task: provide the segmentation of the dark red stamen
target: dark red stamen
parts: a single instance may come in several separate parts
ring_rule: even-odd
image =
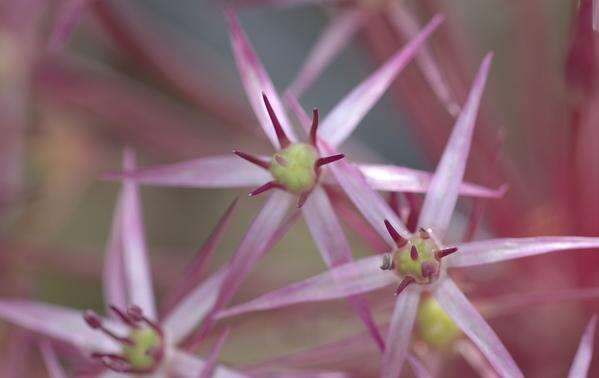
[[[101,331],[108,336],[118,342],[129,345],[133,345],[134,343],[133,341],[126,337],[119,336],[114,333],[105,327],[104,326],[100,317],[94,312],[90,310],[86,310],[83,315],[84,319],[89,326],[93,329],[97,329]]]
[[[301,208],[305,203],[307,200],[310,193],[309,192],[305,192],[301,194],[300,194],[298,198],[297,204],[297,208]]]
[[[131,305],[127,310],[127,316],[131,318],[134,322],[139,322],[143,320],[143,312],[140,307],[135,305]]]
[[[409,231],[412,232],[416,229],[418,221],[420,210],[420,201],[416,194],[412,193],[404,193],[404,197],[405,197],[408,203],[409,209],[409,213],[408,218],[406,222],[406,226]]]
[[[458,248],[456,247],[450,247],[452,248],[448,248],[438,251],[436,254],[438,259],[444,258],[445,257],[458,251]]]
[[[407,286],[415,282],[415,279],[409,276],[407,276],[401,281],[398,287],[395,292],[395,294],[396,296],[400,294]]]
[[[266,191],[276,188],[283,189],[283,186],[279,184],[274,181],[270,181],[251,192],[250,191],[249,196],[255,196],[260,194]]]
[[[420,228],[418,231],[421,239],[429,239],[430,237],[430,233],[429,235],[428,231],[423,228]]]
[[[282,148],[286,148],[290,143],[290,142],[283,129],[265,93],[263,93],[262,96],[268,112],[270,118],[275,130],[277,137]]]
[[[132,327],[137,328],[136,322],[125,314],[125,313],[113,305],[108,306],[119,318],[124,323]]]
[[[412,245],[410,251],[410,256],[413,261],[419,260],[418,259],[419,256],[418,253],[416,246]]]
[[[384,222],[386,227],[389,234],[395,242],[397,246],[401,248],[402,247],[407,243],[407,240],[400,235],[391,224],[388,220],[385,219]]]
[[[312,125],[310,131],[310,141],[313,146],[316,147],[317,137],[317,131],[319,123],[319,110],[316,108],[313,109],[313,114]]]
[[[317,169],[323,166],[324,165],[332,163],[341,159],[345,157],[345,155],[343,154],[337,154],[335,155],[334,155],[318,159],[315,164],[315,169]]]
[[[249,154],[237,150],[233,150],[233,153],[249,162],[261,167],[267,170],[270,168],[270,163],[262,160]]]

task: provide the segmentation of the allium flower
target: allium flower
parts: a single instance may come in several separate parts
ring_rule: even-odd
[[[106,256],[104,274],[104,296],[109,315],[102,317],[90,310],[82,311],[31,301],[0,299],[0,317],[28,329],[69,344],[90,355],[109,370],[122,373],[151,373],[193,377],[199,376],[202,371],[214,371],[216,377],[240,377],[244,375],[217,364],[215,353],[205,361],[187,352],[180,347],[196,326],[201,323],[216,299],[225,272],[222,268],[197,285],[189,287],[189,282],[195,282],[207,259],[211,255],[224,231],[233,212],[234,204],[226,212],[190,270],[178,286],[185,294],[163,318],[158,318],[147,256],[138,189],[134,182],[126,180],[119,196]],[[128,151],[125,157],[125,170],[134,169],[134,156]],[[224,335],[216,344],[217,351],[222,344]]]
[[[495,333],[448,275],[447,268],[474,266],[561,250],[599,247],[599,238],[587,237],[546,237],[495,239],[462,243],[448,248],[443,242],[457,201],[459,185],[463,178],[478,109],[491,62],[491,53],[484,59],[474,81],[467,100],[457,120],[440,162],[437,167],[420,214],[417,231],[411,234],[377,194],[366,186],[364,180],[346,164],[338,164],[332,170],[340,185],[355,188],[353,192],[345,190],[363,214],[390,243],[392,251],[383,257],[375,256],[348,263],[316,276],[264,295],[256,299],[221,312],[220,317],[231,316],[251,311],[271,309],[296,303],[327,300],[368,292],[390,285],[395,285],[397,298],[386,340],[381,369],[382,377],[396,377],[400,374],[409,344],[421,294],[428,291],[441,307],[483,353],[497,372],[504,376],[514,377],[523,376],[518,367]]]

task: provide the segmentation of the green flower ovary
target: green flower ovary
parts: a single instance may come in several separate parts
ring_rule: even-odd
[[[140,328],[132,330],[128,338],[133,341],[133,345],[123,345],[123,356],[126,358],[133,368],[142,369],[151,368],[156,362],[149,352],[152,348],[161,348],[162,340],[161,336],[154,330],[150,328]]]
[[[423,239],[419,237],[415,237],[408,242],[405,246],[399,249],[395,255],[395,263],[397,272],[403,277],[408,276],[412,277],[419,283],[431,283],[431,278],[423,276],[423,264],[427,264],[434,269],[436,273],[432,278],[436,278],[439,272],[440,264],[435,255],[438,250],[437,246],[431,238]],[[413,261],[410,251],[413,244],[418,252],[418,258]]]
[[[315,164],[318,159],[318,153],[314,147],[308,144],[300,143],[295,143],[290,145],[286,148],[278,152],[273,156],[270,167],[270,172],[277,183],[282,185],[286,189],[291,192],[300,194],[311,190],[316,183],[317,175],[315,168]]]
[[[434,347],[441,349],[446,347],[459,335],[460,331],[458,327],[446,313],[435,299],[429,297],[421,303],[419,307],[417,319],[421,337],[428,344]]]

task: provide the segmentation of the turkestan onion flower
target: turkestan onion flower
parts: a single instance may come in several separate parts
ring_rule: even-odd
[[[429,292],[441,307],[480,350],[499,375],[513,377],[523,376],[519,368],[495,333],[446,272],[448,268],[475,266],[560,250],[594,248],[599,246],[599,237],[542,237],[495,239],[462,243],[450,246],[443,243],[457,201],[459,185],[463,178],[478,109],[492,58],[490,53],[484,59],[456,123],[426,195],[418,223],[418,230],[412,235],[388,206],[366,183],[363,177],[351,166],[342,162],[332,169],[333,174],[346,191],[366,218],[389,243],[392,252],[383,255],[364,258],[259,297],[249,302],[235,306],[220,313],[220,318],[260,310],[272,309],[296,303],[328,300],[368,292],[394,284],[397,298],[386,340],[381,369],[382,377],[396,377],[400,374],[407,352],[422,292]],[[322,143],[329,154],[335,151]]]
[[[131,173],[108,175],[113,178],[131,178],[143,183],[174,186],[209,187],[232,187],[259,186],[249,194],[253,196],[275,189],[249,228],[237,251],[236,256],[231,262],[215,308],[225,305],[254,265],[266,251],[262,248],[264,241],[270,239],[277,225],[281,223],[293,201],[298,202],[313,237],[326,264],[332,267],[351,261],[351,250],[327,195],[321,184],[327,169],[339,163],[344,155],[337,153],[329,154],[320,147],[319,141],[325,141],[332,146],[338,146],[348,137],[364,116],[389,86],[395,77],[407,64],[427,37],[435,30],[442,20],[440,16],[434,17],[413,40],[343,99],[320,124],[318,110],[314,111],[307,143],[300,142],[293,129],[274,86],[233,13],[228,13],[233,52],[248,99],[263,130],[277,152],[268,159],[235,150],[236,156],[221,156],[202,158],[167,166],[144,168]],[[398,167],[364,165],[359,167],[369,178],[369,183],[377,189],[399,191],[424,191],[429,181],[425,173]],[[381,347],[383,342],[373,322],[366,304],[358,298],[349,298],[352,304]],[[502,192],[473,185],[462,185],[461,189],[463,194],[491,197],[501,196]]]
[[[127,180],[119,196],[106,256],[104,274],[104,295],[108,312],[105,318],[90,310],[82,311],[32,301],[7,299],[0,300],[0,318],[76,347],[97,361],[105,371],[132,374],[153,374],[165,376],[198,377],[204,371],[213,371],[216,377],[243,377],[244,375],[217,364],[216,357],[203,360],[189,353],[181,346],[194,328],[201,323],[216,299],[224,274],[224,269],[219,270],[198,284],[190,287],[190,282],[197,283],[199,274],[224,232],[234,209],[234,203],[222,218],[192,267],[176,288],[185,292],[164,317],[158,318],[147,256],[138,189],[134,182]],[[127,152],[125,159],[125,169],[134,169],[134,156]],[[218,349],[223,340],[216,343]]]

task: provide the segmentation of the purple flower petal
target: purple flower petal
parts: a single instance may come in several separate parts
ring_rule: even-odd
[[[323,121],[319,128],[319,136],[333,147],[340,145],[352,132],[366,114],[380,98],[393,81],[397,75],[410,61],[424,42],[443,20],[442,16],[436,15],[422,30],[418,35],[392,57],[385,64],[372,74],[336,105]]]
[[[54,349],[49,341],[45,340],[39,343],[39,346],[45,366],[48,372],[50,378],[67,378],[67,374],[62,367]]]
[[[165,186],[188,187],[215,188],[242,187],[252,187],[261,185],[272,179],[269,172],[231,154],[200,158],[178,163],[138,169],[128,173],[110,173],[103,176],[108,179],[119,179],[128,178],[133,179],[139,183]]]
[[[122,219],[123,219],[124,196],[122,190],[118,198],[112,221],[111,231],[105,253],[105,258],[102,276],[104,300],[106,306],[114,305],[120,308],[126,308],[127,304],[127,290],[123,262],[123,240],[124,240]],[[111,316],[116,316],[111,312]]]
[[[205,362],[205,364],[200,375],[200,378],[211,378],[214,376],[215,370],[217,366],[219,355],[220,357],[220,352],[228,336],[230,330],[228,327],[219,337],[213,346],[208,358]]]
[[[0,318],[30,330],[65,342],[84,350],[115,351],[120,350],[120,346],[102,333],[90,328],[84,320],[82,312],[62,307],[36,302],[21,300],[6,300],[0,300]],[[124,335],[126,331],[121,324],[104,319],[103,320],[110,329]]]
[[[122,205],[121,221],[123,237],[123,265],[128,292],[129,304],[139,306],[143,311],[145,315],[152,319],[156,319],[156,308],[154,298],[150,268],[145,240],[145,234],[143,224],[142,211],[139,196],[139,190],[137,184],[130,180],[125,180],[122,191],[122,196],[123,200]],[[135,168],[135,155],[130,151],[126,149],[124,166],[127,171]]]
[[[280,99],[267,73],[246,36],[233,11],[229,10],[227,14],[229,25],[230,36],[235,60],[249,101],[259,122],[270,141],[277,150],[281,147],[263,101],[263,93],[269,100],[275,113],[278,118],[285,133],[292,142],[297,140]]]
[[[356,31],[362,24],[367,16],[361,8],[351,7],[336,14],[321,34],[302,66],[296,78],[288,89],[288,93],[298,98],[305,92],[322,73],[331,62],[349,43]]]
[[[479,265],[503,261],[557,251],[565,250],[599,248],[599,238],[595,237],[557,236],[541,236],[543,237],[513,238],[495,239],[470,242],[456,245],[458,252],[445,258],[448,266],[455,267],[461,267]]]
[[[399,377],[402,370],[403,364],[408,354],[408,348],[412,339],[412,331],[417,312],[420,295],[420,287],[411,286],[405,289],[397,298],[386,340],[386,347],[382,358],[381,373],[381,378],[394,378]]]
[[[589,322],[581,338],[580,343],[568,375],[569,378],[580,378],[587,377],[589,368],[593,355],[594,336],[597,322],[597,315],[594,315]]]
[[[523,377],[522,373],[509,353],[496,334],[456,285],[449,277],[444,277],[432,293],[435,298],[443,309],[482,352],[500,375],[507,377]]]
[[[221,318],[228,317],[249,312],[266,310],[278,308],[298,303],[330,300],[373,291],[397,282],[397,277],[393,272],[380,270],[381,256],[371,256],[333,268],[328,271],[263,295],[255,299],[220,312],[217,317]]]
[[[415,59],[424,77],[437,97],[444,106],[450,115],[457,116],[460,111],[460,107],[455,101],[447,84],[442,75],[440,68],[436,63],[431,50],[427,45],[423,45],[415,58]],[[414,16],[404,9],[406,5],[394,2],[389,6],[389,18],[398,32],[406,38],[414,38],[417,34],[420,27]]]
[[[169,373],[179,378],[197,378],[203,370],[206,362],[195,356],[179,350],[174,350],[168,368]],[[242,378],[247,376],[221,365],[216,367],[213,376],[215,378]]]
[[[482,63],[472,86],[467,100],[457,120],[440,162],[439,163],[424,202],[419,220],[419,226],[432,229],[437,237],[443,239],[456,205],[460,186],[462,182],[465,170],[478,110],[491,63],[492,54],[488,53]]]
[[[428,172],[400,166],[375,164],[357,164],[360,171],[364,176],[371,187],[376,190],[383,191],[423,193],[427,191],[433,176]],[[464,196],[469,196],[487,198],[497,198],[502,197],[505,193],[507,188],[503,186],[498,189],[492,189],[477,185],[464,182],[460,186],[459,193]]]
[[[55,50],[62,48],[79,22],[84,8],[93,0],[64,0],[58,10],[58,16],[50,37],[49,48]]]

